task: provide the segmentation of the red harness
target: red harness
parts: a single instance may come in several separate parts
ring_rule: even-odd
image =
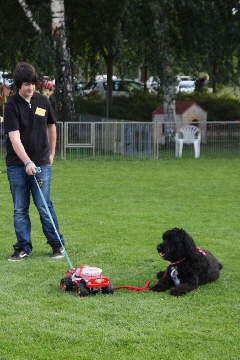
[[[173,262],[168,265],[174,265],[179,263],[185,260],[185,257],[184,259],[174,262]]]
[[[140,288],[139,287],[125,286],[121,286],[113,289],[116,290],[124,288],[128,290],[135,291],[135,292],[144,291],[150,291],[150,288],[149,290],[148,286],[150,283],[150,281],[148,281],[144,286]]]
[[[208,256],[207,255],[203,250],[198,247],[196,247],[198,251],[204,255],[204,256]]]
[[[205,256],[207,256],[207,255],[203,250],[198,247],[196,247],[197,250]],[[173,262],[168,265],[175,265],[185,260],[185,257],[184,259],[174,262]]]

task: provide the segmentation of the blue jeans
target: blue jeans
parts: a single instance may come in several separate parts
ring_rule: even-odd
[[[30,255],[32,251],[31,232],[31,224],[29,215],[30,195],[32,196],[34,203],[39,213],[43,231],[44,234],[47,239],[47,243],[52,246],[60,246],[61,244],[45,206],[33,175],[29,176],[26,172],[25,167],[13,166],[9,166],[7,169],[8,180],[10,185],[10,190],[12,195],[14,208],[14,226],[17,239],[17,242],[14,246],[15,249],[20,249],[25,251]],[[50,199],[51,165],[42,165],[39,175],[43,181],[43,186],[41,189],[48,207],[61,241],[64,243],[64,239],[59,231],[58,221],[55,213],[53,205]]]

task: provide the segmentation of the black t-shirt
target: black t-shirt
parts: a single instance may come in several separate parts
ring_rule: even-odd
[[[56,118],[48,98],[41,94],[34,92],[30,102],[30,104],[17,93],[11,97],[5,105],[4,114],[4,125],[6,134],[12,131],[20,130],[20,137],[25,150],[32,161],[38,166],[46,164],[49,164],[49,145],[47,135],[47,124],[56,124]],[[6,161],[6,166],[22,166],[24,165],[13,149],[9,136],[7,136],[6,143],[6,148],[7,152]]]

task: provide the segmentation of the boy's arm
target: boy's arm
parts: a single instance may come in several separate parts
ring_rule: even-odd
[[[29,161],[31,161],[31,160],[27,154],[23,145],[20,138],[20,134],[19,130],[15,130],[17,131],[12,131],[8,133],[8,135],[12,144],[14,150],[18,157],[22,160],[23,164],[25,164]],[[36,166],[33,162],[29,162],[26,167],[26,172],[29,174],[27,175],[32,175],[36,173],[35,168],[37,167]]]
[[[47,127],[47,133],[48,139],[50,150],[50,164],[52,165],[55,154],[56,142],[57,135],[56,132],[56,125],[54,124],[48,124]]]

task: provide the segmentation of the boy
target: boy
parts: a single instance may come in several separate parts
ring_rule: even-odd
[[[55,155],[56,139],[56,118],[49,101],[47,97],[35,92],[35,88],[38,83],[38,76],[34,67],[27,63],[21,63],[14,69],[13,78],[17,91],[8,101],[5,106],[4,113],[4,125],[7,136],[6,143],[6,148],[7,152],[6,161],[8,179],[13,200],[14,210],[14,225],[17,241],[13,246],[15,250],[12,256],[7,259],[10,261],[19,261],[27,257],[32,253],[31,230],[31,224],[29,216],[30,194],[39,213],[43,231],[48,243],[52,248],[52,258],[57,259],[64,257],[64,252],[44,205],[33,175],[36,175],[36,167],[41,167],[41,176],[43,183],[42,191],[57,230],[60,235],[58,222],[50,196],[51,166]],[[64,239],[61,234],[60,239],[64,244]]]

